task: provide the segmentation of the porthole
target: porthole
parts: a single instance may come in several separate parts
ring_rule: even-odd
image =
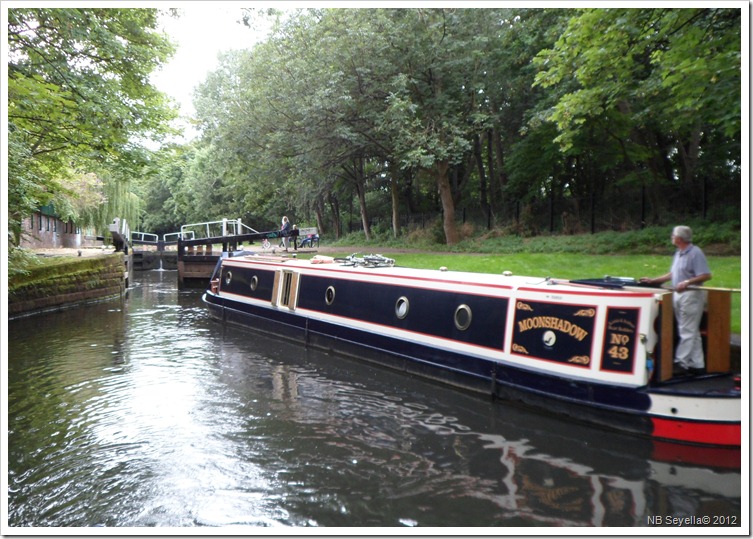
[[[402,296],[396,301],[395,308],[395,313],[398,319],[404,319],[407,315],[409,311],[409,302],[408,297]]]
[[[325,294],[325,301],[327,305],[332,305],[334,301],[335,297],[335,288],[332,286],[330,286],[326,289]]]
[[[472,319],[472,311],[468,305],[463,304],[458,306],[455,312],[454,317],[454,321],[456,326],[459,330],[464,331],[470,326]]]
[[[231,283],[232,279],[232,273],[233,272],[229,271],[226,273],[225,280],[225,284],[228,285]]]
[[[258,286],[258,276],[254,275],[251,279],[250,283],[250,287],[251,291],[256,291],[256,290]]]

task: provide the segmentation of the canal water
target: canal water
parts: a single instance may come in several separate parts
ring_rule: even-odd
[[[127,298],[9,322],[7,375],[8,395],[8,525],[12,527],[205,527],[206,534],[253,527],[391,527],[672,526],[709,523],[740,525],[744,516],[739,451],[711,450],[649,442],[572,423],[399,374],[392,371],[235,328],[225,328],[208,318],[199,290],[178,291],[175,271],[140,272]]]

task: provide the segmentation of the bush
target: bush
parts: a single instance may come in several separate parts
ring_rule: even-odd
[[[8,256],[8,277],[9,281],[28,275],[31,269],[40,265],[40,260],[34,253],[25,249],[19,247],[15,247],[8,245],[10,246]]]
[[[566,253],[606,255],[615,254],[647,254],[668,255],[675,251],[670,240],[672,226],[657,226],[622,232],[608,231],[591,234],[525,236],[513,233],[513,228],[503,228],[479,233],[472,224],[459,226],[460,240],[456,245],[446,246],[441,220],[437,219],[425,228],[405,229],[397,241],[390,236],[377,238],[367,243],[362,232],[353,233],[337,242],[333,246],[353,246],[394,247],[463,253]],[[738,222],[731,221],[727,223],[689,223],[694,232],[694,242],[710,254],[721,256],[739,256],[741,252],[742,233]]]

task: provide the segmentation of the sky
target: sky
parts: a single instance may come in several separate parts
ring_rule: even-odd
[[[218,68],[218,55],[224,51],[250,48],[266,36],[266,32],[249,28],[241,24],[242,7],[260,7],[249,2],[184,2],[178,5],[181,17],[177,18],[166,16],[161,17],[161,29],[167,33],[178,47],[172,59],[159,71],[154,73],[151,79],[153,84],[160,90],[176,100],[181,109],[181,116],[191,116],[194,112],[192,97],[195,87],[204,81],[208,74]],[[180,123],[189,130],[186,134],[189,139],[196,134],[191,131],[186,122]]]

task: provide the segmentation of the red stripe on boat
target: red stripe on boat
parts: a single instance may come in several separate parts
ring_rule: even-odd
[[[653,436],[660,438],[680,441],[737,447],[741,446],[741,425],[737,423],[713,423],[681,421],[657,417],[653,417]]]
[[[652,455],[653,459],[661,462],[700,465],[709,467],[726,468],[740,471],[741,465],[741,449],[729,447],[707,447],[655,440]]]

